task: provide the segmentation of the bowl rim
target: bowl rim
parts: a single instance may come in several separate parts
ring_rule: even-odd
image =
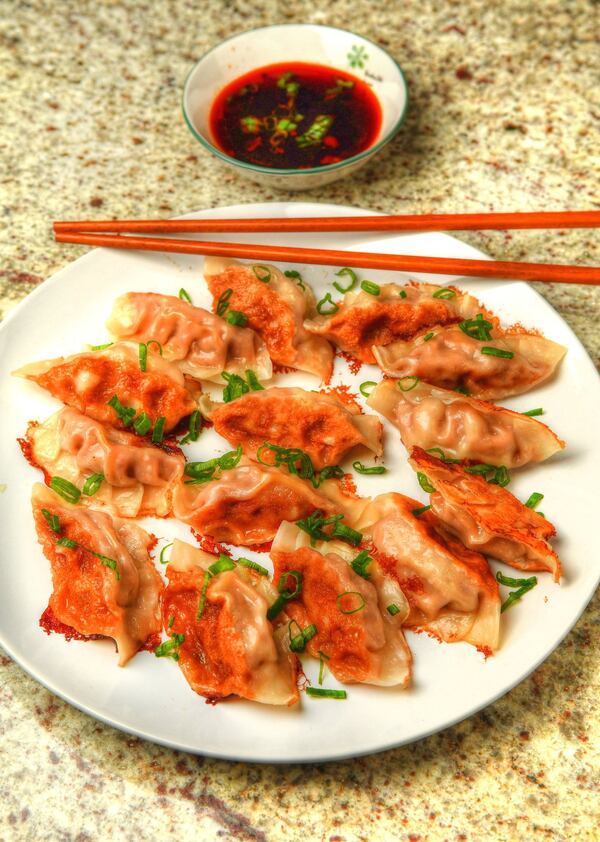
[[[234,34],[222,40],[201,55],[187,74],[182,91],[181,106],[184,119],[192,135],[211,153],[226,163],[252,172],[276,176],[307,176],[335,171],[373,155],[391,141],[404,122],[409,107],[409,91],[405,73],[396,59],[384,48],[366,36],[344,28],[312,23],[291,23],[287,24],[273,24],[251,28]],[[213,52],[229,41],[255,32],[276,28],[293,28],[291,27],[330,30],[344,33],[363,40],[386,55],[393,63],[399,72],[401,84],[404,88],[405,100],[403,108],[396,122],[381,140],[359,153],[336,163],[307,168],[285,168],[281,169],[252,164],[226,154],[216,146],[196,129],[186,109],[186,100],[191,77],[202,62]]]

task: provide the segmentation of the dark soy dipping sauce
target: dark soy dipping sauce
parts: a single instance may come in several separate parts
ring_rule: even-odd
[[[369,85],[354,76],[334,68],[308,63],[294,62],[276,64],[256,69],[229,83],[217,96],[211,108],[210,127],[215,145],[228,155],[251,164],[278,169],[309,168],[333,164],[355,155],[373,145],[379,135],[382,119],[381,105]]]

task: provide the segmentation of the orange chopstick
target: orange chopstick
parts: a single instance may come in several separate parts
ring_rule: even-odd
[[[297,232],[407,231],[492,230],[570,228],[587,228],[600,227],[600,211],[562,211],[558,212],[534,212],[459,214],[391,215],[340,217],[225,219],[151,220],[58,221],[54,223],[55,233],[80,232],[142,233],[196,233],[209,232],[218,233]]]
[[[223,256],[265,261],[281,261],[295,263],[342,266],[410,272],[482,277],[501,279],[516,279],[592,285],[600,285],[600,267],[591,267],[447,258],[362,252],[223,242],[203,242],[192,240],[77,233],[55,233],[56,241],[114,248],[164,252]]]

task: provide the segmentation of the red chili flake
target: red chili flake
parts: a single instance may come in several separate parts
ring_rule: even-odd
[[[262,138],[259,136],[254,139],[247,147],[248,151],[252,152],[262,145]]]
[[[357,374],[361,370],[363,363],[351,354],[344,351],[338,350],[336,355],[344,359],[348,363],[349,369],[352,374]]]
[[[324,145],[330,148],[338,148],[340,146],[338,139],[331,135],[326,135],[323,140]]]
[[[273,541],[268,541],[257,545],[252,545],[252,550],[253,550],[259,553],[269,553],[271,549]]]
[[[325,165],[333,164],[341,161],[343,159],[339,156],[331,155],[327,155],[320,159],[320,164]]]
[[[63,623],[57,619],[50,606],[48,606],[40,617],[39,622],[40,627],[48,634],[55,633],[62,634],[67,641],[74,640],[80,640],[84,641],[101,639],[105,636],[96,634],[92,635],[85,635],[80,633],[74,628]]]
[[[222,545],[216,541],[210,536],[201,534],[192,528],[191,531],[199,546],[205,552],[215,555],[223,554],[231,557],[231,551],[227,549]]]
[[[342,384],[336,386],[319,389],[321,394],[329,395],[333,395],[339,399],[345,405],[356,408],[362,413],[362,408],[358,402],[356,393],[351,392],[348,385]]]

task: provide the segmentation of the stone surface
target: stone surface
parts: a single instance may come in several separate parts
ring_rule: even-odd
[[[389,212],[432,212],[598,208],[600,97],[600,5],[592,0],[419,1],[332,0],[320,7],[304,0],[245,0],[159,3],[67,0],[58,4],[4,0],[0,25],[1,171],[0,314],[85,249],[52,243],[50,220],[73,217],[148,217],[237,202],[294,199],[353,204]],[[596,840],[598,827],[600,602],[597,597],[560,648],[526,681],[483,713],[413,746],[354,761],[306,767],[234,764],[194,757],[147,744],[103,726],[53,697],[6,657],[0,655],[0,749],[3,773],[0,783],[0,839],[11,840],[204,839],[433,840]],[[302,195],[272,194],[221,168],[191,137],[180,115],[181,83],[195,59],[226,35],[262,24],[293,21],[331,24],[355,30],[387,47],[406,69],[412,104],[404,128],[385,154],[351,179]],[[473,233],[463,238],[499,259],[600,264],[597,231]],[[596,362],[600,356],[600,289],[537,286],[573,327]]]

